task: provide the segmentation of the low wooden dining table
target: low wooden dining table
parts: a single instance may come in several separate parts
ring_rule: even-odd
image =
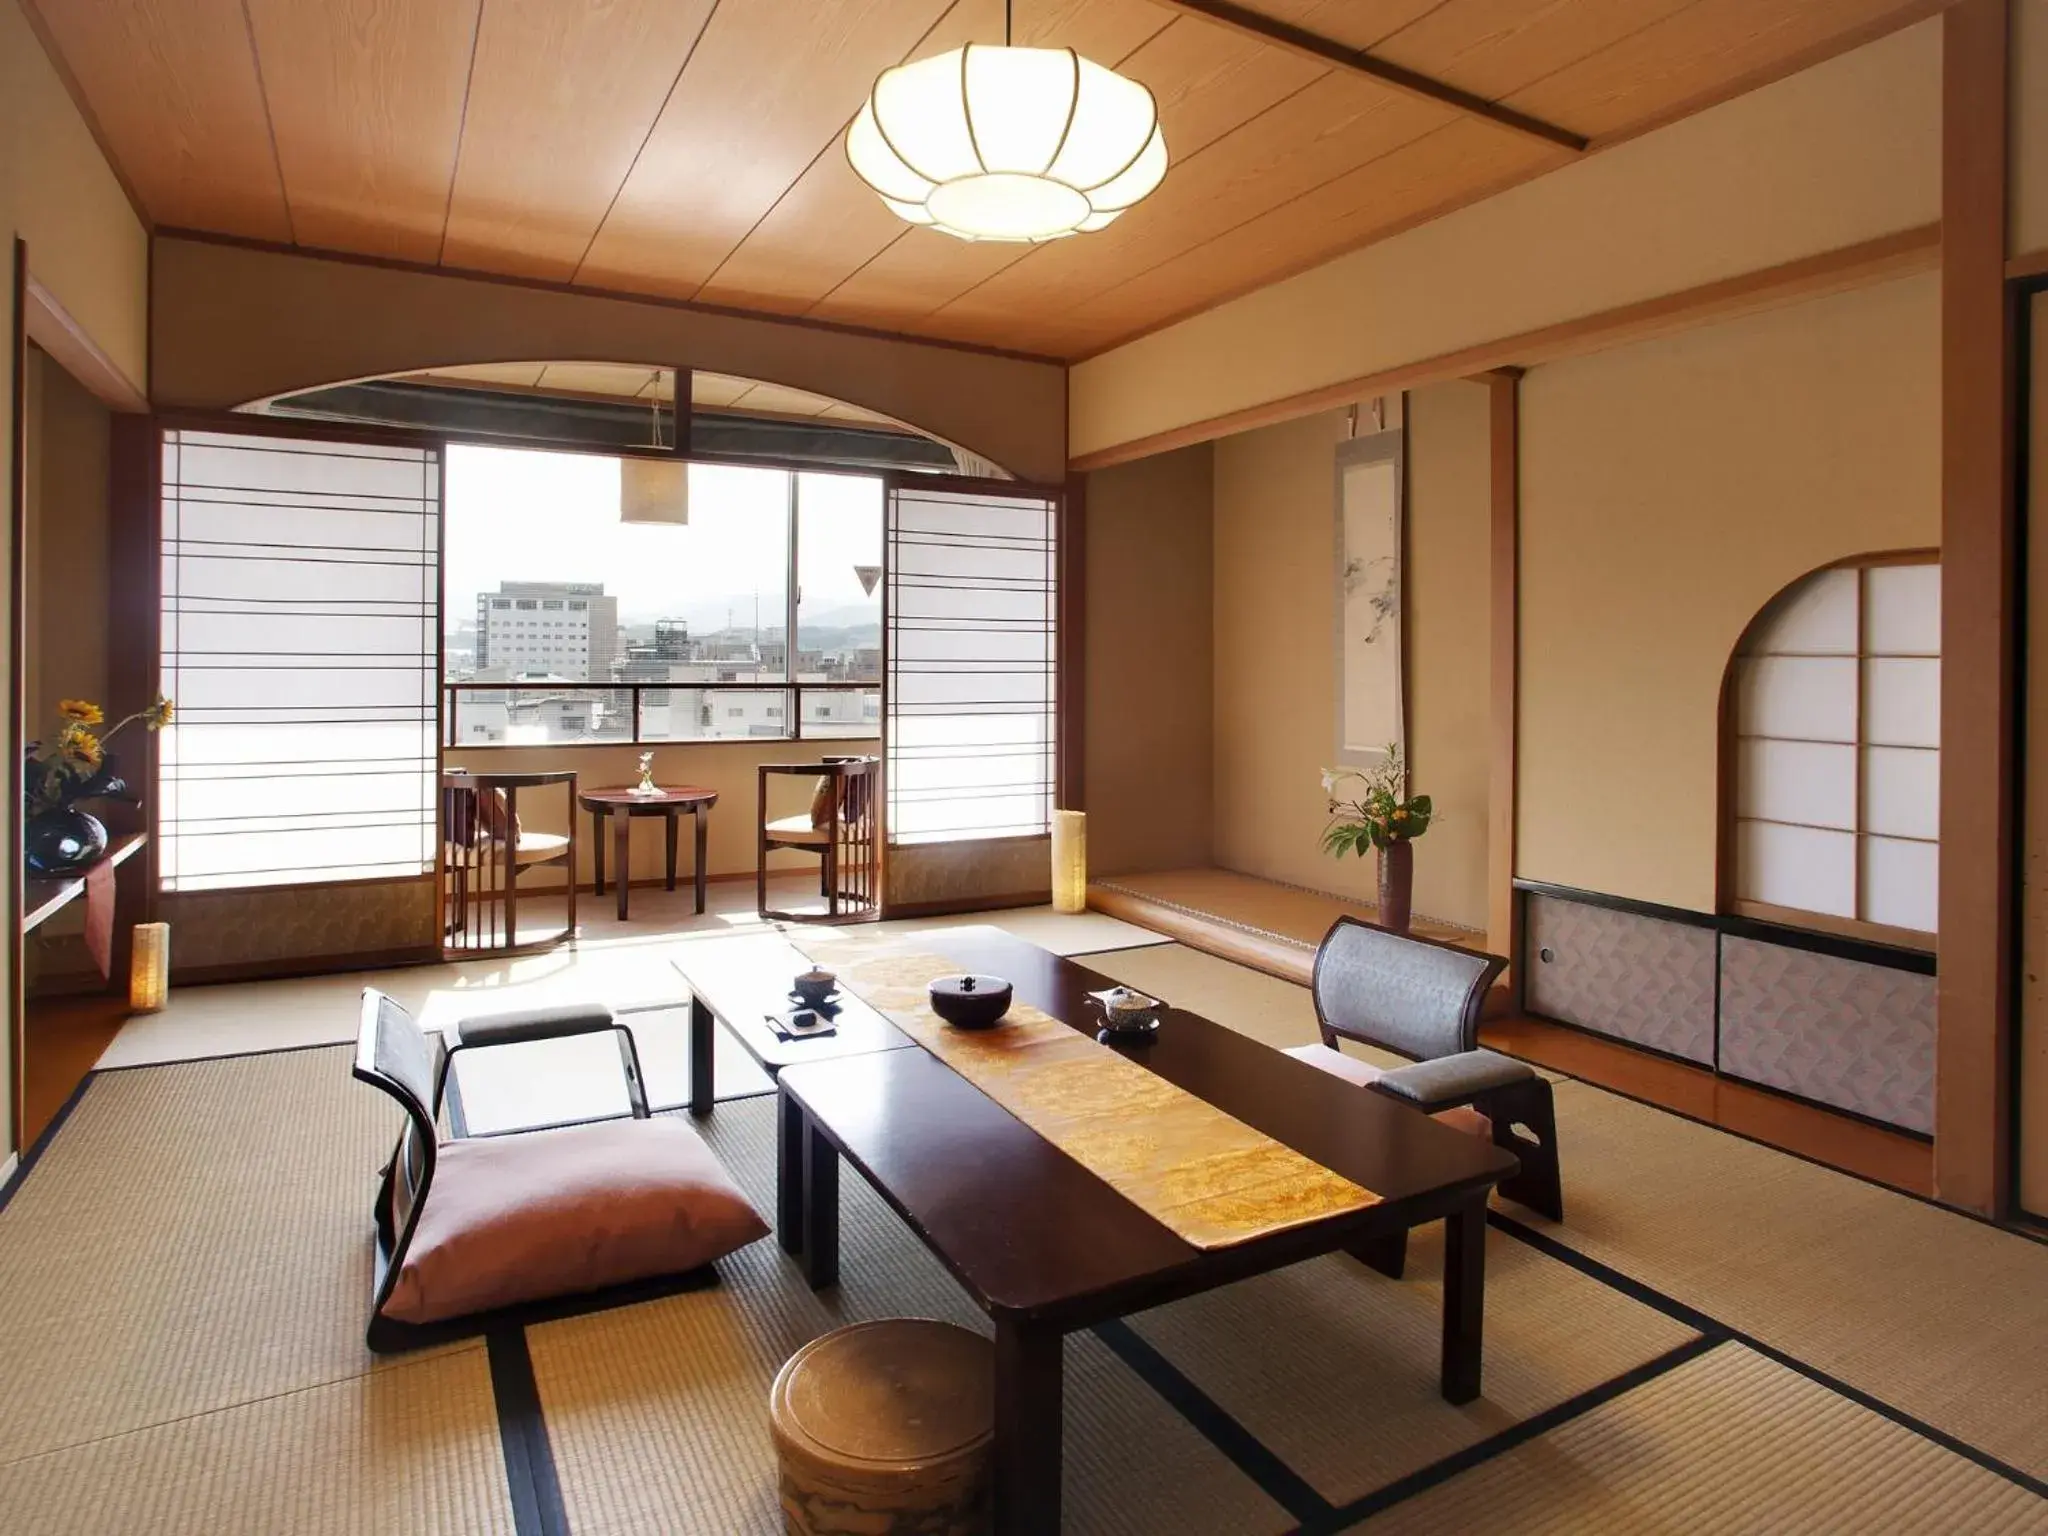
[[[1376,1204],[1213,1249],[1192,1246],[878,1016],[872,1030],[864,1023],[847,1037],[791,1042],[776,1051],[779,1103],[777,1237],[816,1288],[839,1279],[839,1185],[842,1160],[872,1186],[993,1322],[995,1337],[994,1525],[997,1536],[1055,1536],[1060,1523],[1064,1335],[1337,1250],[1375,1262],[1380,1240],[1437,1219],[1447,1223],[1439,1390],[1450,1403],[1468,1403],[1480,1393],[1487,1194],[1517,1164],[1510,1154],[1385,1096],[1365,1091],[1225,1026],[1178,1008],[1166,1008],[1156,1040],[1116,1049],[1165,1080],[1381,1197]],[[1017,998],[1086,1033],[1095,1029],[1087,994],[1113,984],[1108,977],[991,928],[972,926],[920,934],[917,942],[963,968],[1010,979]],[[693,990],[693,1082],[709,1082],[713,1021],[721,1018],[760,1060],[762,1000],[784,990],[791,960],[765,968],[752,986],[719,972],[696,949],[678,964]],[[711,1113],[709,1094],[693,1094],[692,1111]]]
[[[630,880],[630,826],[635,817],[662,815],[665,820],[665,890],[676,889],[678,818],[685,811],[694,813],[694,885],[695,913],[704,914],[707,903],[707,816],[719,797],[716,790],[692,786],[658,786],[653,794],[642,793],[627,785],[581,791],[577,803],[593,817],[594,894],[601,897],[605,889],[605,820],[613,819],[617,919],[628,920]]]

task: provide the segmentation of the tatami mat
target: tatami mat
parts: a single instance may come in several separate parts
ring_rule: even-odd
[[[511,1536],[514,1527],[485,1351],[477,1342],[457,1351],[413,1359],[361,1376],[269,1397],[0,1465],[0,1525],[39,1536],[339,1536]],[[7,1395],[16,1397],[25,1383],[10,1374]]]
[[[1755,1532],[2018,1533],[2048,1530],[2048,1506],[2036,1495],[1740,1345],[1726,1344],[1513,1450],[1384,1512],[1359,1528],[1376,1536],[1466,1530],[1510,1530],[1530,1536],[1576,1536],[1580,1533],[1682,1532],[1734,1536]]]
[[[355,1036],[360,991],[367,985],[386,991],[433,1030],[465,1015],[596,1000],[622,1010],[673,1005],[687,998],[671,962],[677,945],[771,931],[756,916],[751,883],[714,883],[708,913],[695,915],[687,891],[635,891],[630,922],[616,923],[610,902],[587,899],[582,906],[585,935],[577,944],[535,954],[271,981],[173,987],[163,1012],[129,1019],[97,1064],[118,1067],[349,1041]],[[1167,943],[1160,934],[1099,913],[1060,914],[1045,906],[879,925],[879,931],[919,931],[969,922],[992,925],[1055,953],[1076,955]]]
[[[1636,1368],[1697,1337],[1693,1330],[1498,1232],[1488,1234],[1483,1396],[1472,1404],[1455,1408],[1440,1397],[1442,1229],[1439,1223],[1414,1234],[1405,1280],[1390,1281],[1344,1255],[1324,1257],[1144,1314],[1132,1320],[1138,1331],[1254,1436],[1334,1503],[1346,1503]]]
[[[605,1032],[456,1053],[450,1073],[461,1101],[465,1133],[474,1135],[630,1113],[630,1106],[616,1034]],[[690,1091],[688,1006],[622,1012],[618,1017],[632,1032],[643,1074],[647,1102],[656,1109],[686,1104]],[[717,1026],[714,1033],[714,1096],[726,1099],[773,1092],[773,1082],[726,1029]]]
[[[986,924],[1000,928],[1018,938],[1056,954],[1074,957],[1171,943],[1165,935],[1099,912],[1059,913],[1046,906],[922,919],[895,920],[878,925],[876,931],[887,933],[927,932],[942,928]]]
[[[1567,1220],[1561,1227],[1529,1220],[1568,1245],[1717,1318],[2037,1477],[2048,1478],[2048,1246],[1574,1081],[1556,1091]]]
[[[1317,1042],[1319,1035],[1313,1003],[1308,989],[1175,943],[1152,947],[1086,957],[1085,964],[1112,979],[1229,1026],[1279,1049]],[[1400,1058],[1360,1047],[1358,1054],[1385,1066],[1399,1065]]]
[[[720,1287],[532,1328],[527,1335],[570,1522],[578,1533],[775,1533],[781,1530],[765,1401],[774,1373],[795,1348],[842,1322],[873,1316],[931,1315],[983,1329],[987,1326],[947,1275],[856,1175],[842,1183],[842,1285],[822,1295],[811,1292],[794,1265],[769,1238],[722,1262]],[[1066,1530],[1127,1536],[1282,1532],[1291,1519],[1092,1336],[1071,1338],[1067,1351]],[[722,1157],[764,1207],[771,1203],[772,1108],[765,1100],[720,1105],[706,1128]]]
[[[0,1220],[0,1462],[361,1374],[372,1367],[361,1338],[370,1289],[370,1201],[397,1129],[397,1109],[371,1089],[350,1081],[346,1049],[316,1050],[97,1075]]]

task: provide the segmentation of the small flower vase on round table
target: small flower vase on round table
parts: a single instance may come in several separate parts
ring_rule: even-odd
[[[58,877],[76,874],[97,863],[107,853],[108,832],[98,818],[73,806],[65,806],[29,815],[24,826],[24,851],[27,873],[37,877]]]
[[[1378,919],[1381,926],[1393,932],[1405,934],[1410,930],[1413,875],[1413,845],[1410,839],[1391,840],[1378,850]]]

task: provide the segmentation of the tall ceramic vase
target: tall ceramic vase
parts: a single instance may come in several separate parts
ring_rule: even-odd
[[[1413,875],[1413,841],[1401,839],[1389,843],[1378,850],[1378,919],[1381,926],[1396,933],[1407,933],[1410,929]]]

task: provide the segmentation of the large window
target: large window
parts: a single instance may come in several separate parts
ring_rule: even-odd
[[[606,456],[458,446],[449,449],[445,631],[446,741],[450,747],[797,737],[874,737],[880,728],[882,486],[878,477],[694,464],[658,520],[638,520],[640,494],[625,482],[637,467]]]
[[[191,890],[417,875],[433,868],[435,813],[435,601],[440,455],[434,450],[173,430],[164,435],[162,479],[162,687],[178,708],[160,743],[160,876],[166,890]]]
[[[1737,655],[1733,702],[1736,736],[1733,856],[1737,908],[1758,916],[1827,927],[1858,925],[1931,936],[1935,932],[1938,859],[1940,567],[1916,560],[1818,572],[1782,594],[1753,624]]]

